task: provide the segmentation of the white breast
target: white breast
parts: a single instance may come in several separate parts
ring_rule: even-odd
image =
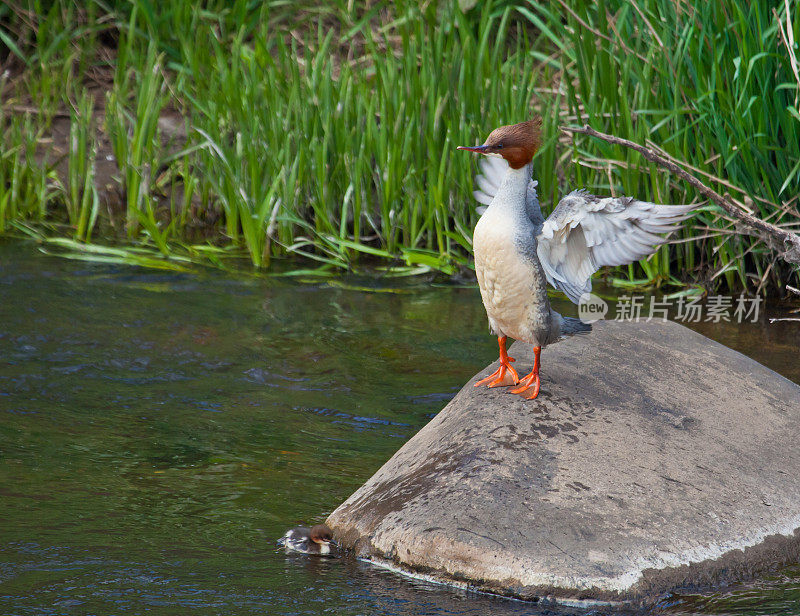
[[[515,245],[516,230],[511,217],[501,210],[489,208],[476,225],[473,240],[476,273],[484,305],[492,328],[498,336],[504,335],[535,344],[537,340],[531,321],[534,297],[533,288],[534,276],[532,263],[522,256]]]

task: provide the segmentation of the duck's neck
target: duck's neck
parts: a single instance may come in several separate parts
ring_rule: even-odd
[[[517,169],[509,167],[489,207],[496,210],[503,210],[509,213],[525,214],[527,189],[531,176],[531,166],[529,164]]]

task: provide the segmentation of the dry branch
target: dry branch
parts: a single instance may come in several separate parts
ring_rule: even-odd
[[[779,256],[788,263],[795,265],[800,265],[800,236],[787,230],[758,218],[736,206],[731,200],[710,188],[675,163],[651,149],[631,141],[597,131],[586,124],[584,127],[562,127],[562,131],[569,133],[580,133],[601,139],[612,144],[625,146],[638,152],[647,159],[661,166],[680,177],[696,189],[699,193],[717,204],[732,217],[740,222],[757,236],[765,240],[776,248]],[[781,251],[781,245],[785,250]]]

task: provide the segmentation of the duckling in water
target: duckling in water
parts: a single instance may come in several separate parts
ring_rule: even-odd
[[[278,542],[280,546],[284,547],[287,552],[297,552],[307,554],[324,556],[331,554],[331,546],[337,546],[332,538],[332,531],[326,524],[319,524],[309,528],[307,527],[296,527],[287,531]]]

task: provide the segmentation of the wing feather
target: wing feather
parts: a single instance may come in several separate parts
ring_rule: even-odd
[[[475,192],[481,192],[487,196],[492,195],[492,196],[497,192],[498,186],[493,183],[493,178],[488,177],[484,175],[477,175],[475,179],[478,189],[479,190]]]
[[[629,197],[601,198],[582,191],[573,191],[562,199],[543,224],[537,238],[537,254],[549,283],[564,292],[574,303],[578,303],[581,295],[591,291],[591,275],[601,267],[627,264],[652,254],[666,239],[663,235],[679,228],[681,222],[689,216],[695,205],[662,205],[636,200]]]
[[[482,157],[479,161],[479,165],[481,172],[475,178],[478,189],[473,193],[476,199],[482,204],[489,205],[494,197],[508,168],[508,164],[503,158],[491,157]]]
[[[473,192],[474,198],[480,203],[488,206],[491,202],[494,196],[485,193],[479,190]]]
[[[482,158],[478,161],[481,172],[475,178],[477,189],[473,193],[474,198],[481,204],[486,206],[490,205],[498,190],[509,167],[508,162],[503,158],[491,156]],[[539,203],[536,189],[538,182],[531,179],[527,187],[526,202],[526,211],[531,220],[538,226],[544,222]],[[482,215],[486,208],[479,205],[475,210]]]

